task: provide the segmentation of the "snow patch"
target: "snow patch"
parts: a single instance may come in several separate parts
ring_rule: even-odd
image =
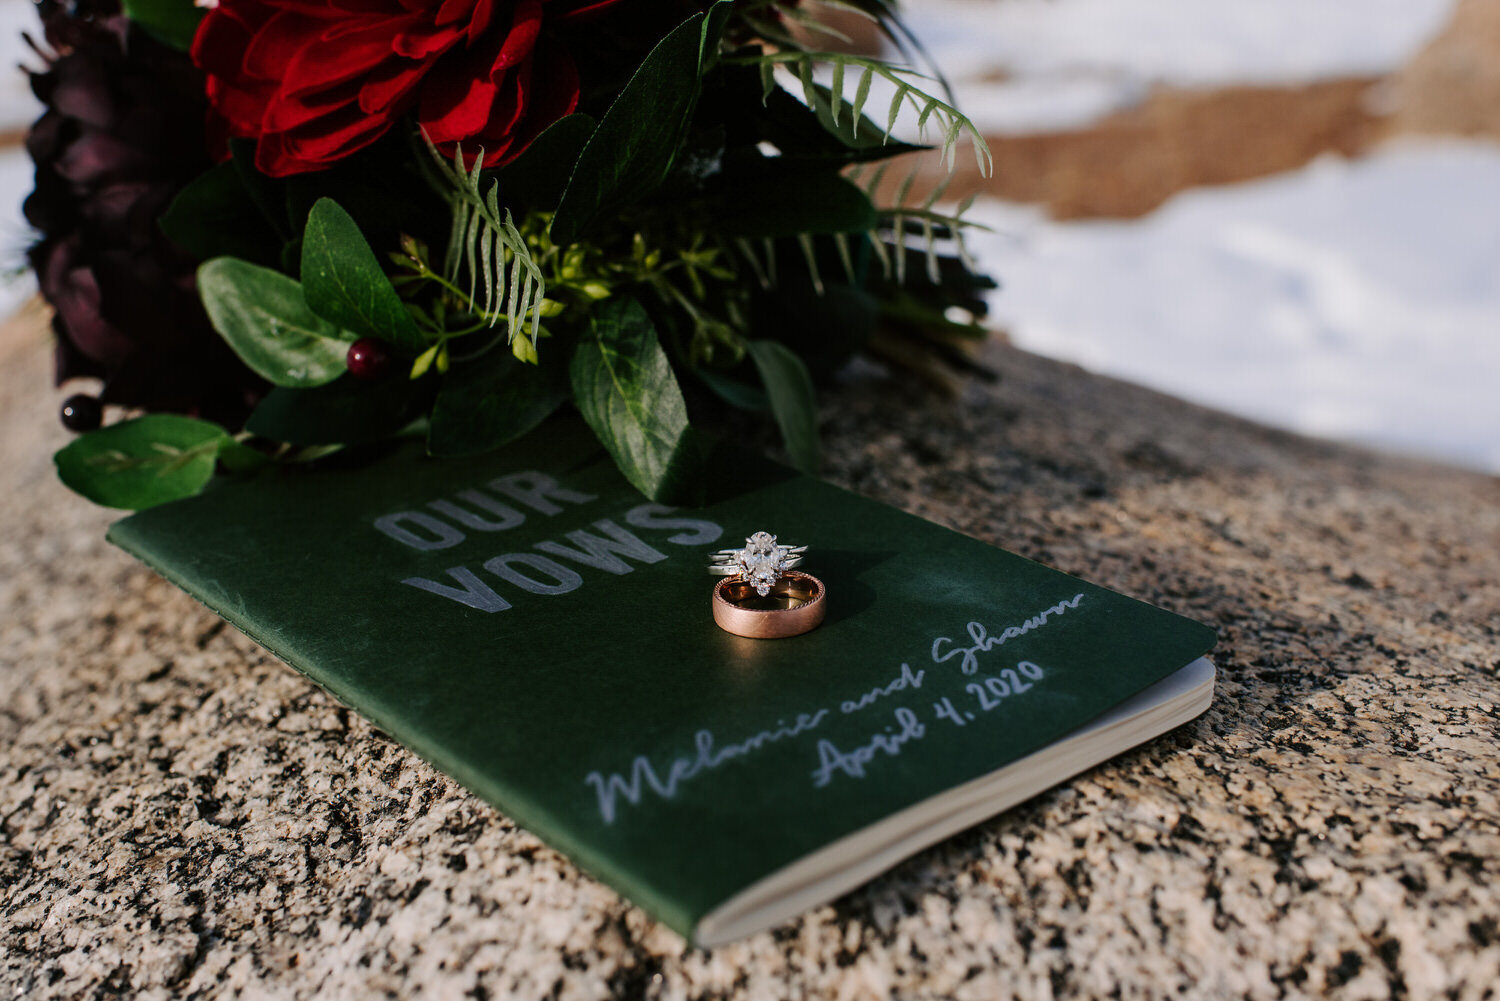
[[[975,205],[974,217],[999,231],[971,239],[982,265],[1000,276],[1004,287],[992,295],[993,320],[1011,332],[1018,346],[1292,430],[1441,457],[1500,473],[1500,197],[1500,144],[1454,142],[1391,146],[1355,162],[1328,157],[1296,172],[1244,185],[1188,191],[1139,221],[1052,222],[1038,211],[990,201]]]
[[[960,106],[988,131],[1017,133],[1074,128],[1136,103],[1156,84],[1210,89],[1240,84],[1289,85],[1334,78],[1385,75],[1402,66],[1448,22],[1456,0],[1037,0],[908,0],[904,18],[955,84]]]

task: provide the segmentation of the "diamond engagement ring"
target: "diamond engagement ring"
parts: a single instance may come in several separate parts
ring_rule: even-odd
[[[744,548],[721,550],[712,557],[707,569],[714,576],[737,577],[756,591],[759,596],[766,597],[779,580],[803,561],[807,546],[780,546],[775,536],[765,532],[756,532],[747,539]]]

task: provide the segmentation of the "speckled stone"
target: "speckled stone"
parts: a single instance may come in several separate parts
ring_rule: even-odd
[[[1494,998],[1500,979],[1500,480],[1292,437],[996,345],[988,358],[1005,377],[950,404],[866,370],[829,397],[824,418],[832,478],[859,491],[1218,626],[1219,698],[1200,720],[918,856],[845,898],[778,929],[709,953],[691,948],[102,540],[110,515],[72,497],[52,479],[49,452],[66,440],[46,376],[46,348],[35,317],[0,333],[0,1000],[97,997],[734,998]]]

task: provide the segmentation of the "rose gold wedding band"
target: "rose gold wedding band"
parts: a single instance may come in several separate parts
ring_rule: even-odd
[[[737,579],[720,580],[714,587],[712,601],[714,620],[719,627],[736,635],[758,639],[786,638],[811,631],[823,621],[826,609],[824,584],[815,577],[798,571],[787,571],[773,587],[770,593],[763,597],[756,594],[752,585]]]

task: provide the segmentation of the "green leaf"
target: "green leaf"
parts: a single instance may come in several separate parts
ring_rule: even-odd
[[[798,355],[812,372],[829,373],[845,363],[851,355],[864,348],[875,331],[879,315],[879,300],[867,290],[836,283],[829,283],[822,293],[815,291],[806,275],[789,265],[782,267],[775,292],[757,296],[750,329],[774,332],[778,340],[798,346]]]
[[[200,261],[219,256],[230,256],[265,264],[276,263],[282,242],[271,229],[244,185],[238,168],[230,161],[214,166],[191,182],[179,192],[159,221],[160,228],[176,245]]]
[[[700,93],[703,60],[715,52],[726,19],[721,9],[730,5],[720,2],[706,19],[702,13],[691,16],[655,46],[618,96],[583,149],[551,225],[551,238],[560,245],[573,244],[594,220],[642,198],[658,187],[670,171]]]
[[[750,238],[771,238],[809,234],[863,233],[875,228],[879,218],[865,191],[838,174],[827,170],[789,169],[773,160],[758,161],[758,168],[724,178],[723,193],[708,209],[710,230],[729,237]]]
[[[685,401],[649,316],[637,301],[622,297],[610,300],[596,311],[590,328],[576,349],[571,365],[571,379],[575,404],[629,481],[650,499],[661,500],[674,489],[692,450]]]
[[[231,473],[241,473],[253,471],[264,466],[272,460],[265,454],[234,438],[230,438],[221,445],[218,454],[218,463],[220,468]]]
[[[882,158],[930,148],[924,145],[914,145],[886,137],[885,129],[863,114],[854,114],[852,106],[847,113],[835,114],[832,94],[829,88],[815,83],[812,87],[813,100],[809,106],[824,129],[851,150],[883,153]],[[868,92],[868,78],[862,78],[860,88]],[[855,100],[861,100],[857,91]]]
[[[706,12],[700,33],[699,66],[700,75],[705,73],[717,63],[719,46],[733,9],[733,0],[719,0]]]
[[[884,159],[928,148],[891,140],[883,142],[882,130],[865,117],[856,132],[853,118],[847,106],[841,111],[837,126],[831,121],[831,106],[825,98],[811,109],[778,85],[761,105],[761,86],[754,68],[730,65],[722,68],[716,76],[729,91],[727,99],[749,110],[750,126],[758,136],[774,145],[783,159],[835,163],[842,165]],[[826,91],[815,85],[815,92],[826,95]]]
[[[234,445],[234,441],[220,426],[204,421],[173,414],[156,414],[120,422],[80,436],[53,456],[62,483],[95,503],[111,507],[136,510],[198,494],[212,477],[219,450]]]
[[[807,367],[797,355],[781,343],[767,340],[749,340],[747,350],[765,385],[773,412],[794,465],[802,472],[815,476],[821,463],[815,390]]]
[[[302,388],[326,384],[345,372],[348,344],[357,337],[314,314],[305,302],[299,283],[281,273],[233,258],[220,257],[203,264],[198,271],[198,289],[212,323],[236,354],[255,372],[277,385]]]
[[[416,386],[399,372],[390,377],[371,382],[359,380],[347,374],[324,386],[302,389],[278,387],[271,390],[246,420],[246,430],[264,438],[299,446],[361,444],[386,439],[421,416],[431,397],[424,387]]]
[[[123,0],[123,12],[129,20],[139,25],[148,33],[170,47],[184,51],[190,48],[200,22],[207,13],[206,9],[197,7],[192,0]]]
[[[288,225],[286,206],[287,195],[285,182],[265,175],[255,166],[257,144],[255,140],[244,138],[232,138],[228,143],[232,156],[232,161],[248,196],[259,210],[266,221],[283,241],[292,239],[295,234],[294,228]]]
[[[718,396],[733,407],[749,411],[762,412],[770,409],[769,397],[761,387],[751,385],[710,369],[701,368],[696,370],[698,377]]]
[[[499,185],[498,189],[507,205],[521,205],[545,211],[555,210],[562,197],[570,176],[595,127],[594,118],[581,113],[570,115],[555,122],[540,134],[517,159],[496,170],[494,175]]]
[[[332,199],[322,198],[313,206],[307,221],[302,244],[301,267],[302,291],[308,306],[323,319],[358,334],[387,341],[414,353],[426,348],[424,338],[352,217]]]
[[[484,453],[523,436],[551,415],[569,397],[568,370],[559,358],[548,357],[539,364],[526,364],[516,359],[511,351],[496,349],[471,362],[454,365],[444,382],[434,406],[427,439],[428,454],[445,457],[470,456]]]

